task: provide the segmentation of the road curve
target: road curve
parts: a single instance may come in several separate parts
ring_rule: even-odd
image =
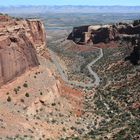
[[[66,76],[62,68],[58,62],[57,57],[56,59],[56,54],[52,51],[49,49],[48,50],[55,65],[60,74],[62,79],[67,83],[71,85],[79,86],[84,88],[88,87],[87,88],[95,87],[99,86],[100,82],[100,79],[96,72],[95,73],[92,69],[92,65],[93,65],[99,60],[103,57],[103,52],[102,48],[99,48],[95,47],[95,48],[100,50],[100,54],[97,58],[87,65],[87,67],[90,73],[94,76],[95,80],[95,81],[94,83],[90,83],[86,84],[82,82],[72,81],[68,80],[67,74]]]

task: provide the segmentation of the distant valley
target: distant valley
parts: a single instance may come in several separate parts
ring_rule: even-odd
[[[0,15],[0,140],[20,139],[31,140],[100,140],[140,140],[140,88],[139,84],[140,80],[140,6],[133,6],[131,7],[125,6],[53,6],[49,7],[45,6],[19,6],[17,7],[12,6],[8,7],[0,7],[0,12],[5,13]]]
[[[66,6],[44,6],[46,5],[42,6],[33,6],[29,5],[31,6],[14,6],[4,7],[0,7],[0,11],[6,13],[30,13],[28,12],[33,13],[135,13],[139,12],[140,14],[140,6],[79,6],[81,5],[77,6],[68,5]]]

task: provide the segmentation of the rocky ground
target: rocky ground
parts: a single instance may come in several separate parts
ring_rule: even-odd
[[[0,139],[8,140],[9,139],[33,139],[37,140],[44,139],[59,139],[63,137],[66,137],[80,134],[73,128],[79,124],[76,123],[80,117],[82,113],[82,102],[83,97],[82,92],[74,89],[65,84],[61,79],[51,59],[46,47],[46,36],[45,32],[44,27],[40,20],[36,19],[24,20],[25,19],[12,18],[5,15],[0,14],[0,32],[1,30],[0,39],[0,94]],[[81,125],[82,129],[85,126]]]
[[[47,47],[56,53],[60,63],[70,79],[81,81],[86,79],[88,81],[88,77],[92,78],[94,82],[94,78],[89,75],[86,68],[87,63],[94,59],[99,54],[95,47],[103,48],[104,57],[100,59],[97,63],[92,66],[93,71],[97,72],[101,80],[100,86],[96,88],[82,88],[69,85],[63,81],[46,48],[44,48],[36,54],[39,65],[26,70],[20,77],[16,77],[1,87],[0,92],[0,139],[5,140],[15,139],[20,140],[88,140],[92,139],[113,140],[126,140],[124,139],[136,140],[140,139],[140,120],[139,122],[140,114],[140,90],[139,86],[140,68],[125,60],[125,58],[132,53],[133,49],[130,48],[132,44],[125,41],[113,41],[106,44],[105,43],[82,45],[78,45],[67,39],[67,37],[70,32],[69,30],[57,30],[53,31],[48,31],[47,34]],[[41,39],[41,48],[46,42]],[[14,63],[17,57],[13,57]],[[35,49],[38,50],[39,46]],[[8,18],[3,20],[9,20]]]
[[[139,65],[135,66],[129,61],[125,61],[125,58],[131,54],[132,50],[132,44],[129,42],[120,40],[122,41],[111,42],[107,44],[101,43],[97,45],[93,45],[93,47],[96,46],[103,48],[104,57],[99,61],[92,67],[93,71],[96,71],[101,79],[101,83],[99,87],[95,89],[84,89],[83,109],[83,113],[82,118],[89,121],[83,121],[83,123],[87,124],[88,132],[87,134],[85,130],[80,136],[74,138],[83,140],[84,139],[88,140],[93,139],[107,139],[112,140],[117,139],[115,140],[122,139],[140,139],[140,133],[139,129],[140,125],[139,117],[140,117],[139,111],[140,107],[140,100],[139,81],[140,69]],[[62,53],[68,57],[60,57],[60,61],[62,65],[66,70],[69,69],[75,70],[76,67],[72,69],[72,68],[66,60],[73,56],[72,54],[81,52],[88,55],[88,50],[92,51],[92,47],[87,45],[71,45],[70,42],[66,42],[64,38],[63,40],[58,40],[57,45],[59,41],[60,44],[67,43],[63,47],[63,45],[58,46],[59,50],[63,50],[63,52],[72,52],[68,54]],[[54,44],[55,48],[52,44],[48,47],[52,47],[57,53],[57,48]],[[73,62],[77,62],[77,60],[73,58]]]
[[[61,39],[59,38],[57,38],[56,34],[51,34],[53,33],[49,34],[52,35],[52,40],[49,39],[48,43],[48,47],[56,53],[57,57],[58,60],[65,73],[70,81],[74,81],[87,83],[94,82],[94,78],[93,75],[91,75],[87,67],[88,64],[98,57],[100,51],[94,47],[98,47],[91,44],[87,45],[79,45],[74,43],[73,41],[67,40],[67,37],[69,33],[68,31],[66,32],[65,30],[65,34],[64,36],[64,31],[59,31],[59,37],[61,37]]]
[[[25,73],[25,74],[18,78],[13,82],[6,85],[1,88],[0,93],[0,99],[1,97],[0,106],[0,125],[1,123],[0,132],[0,139],[37,139],[35,140],[42,139],[50,139],[48,138],[58,139],[62,137],[70,136],[77,133],[73,128],[79,124],[76,123],[81,115],[82,103],[82,94],[75,90],[68,87],[59,81],[59,77],[56,77],[53,64],[49,61],[44,59],[45,58],[40,58],[40,62],[41,64],[38,68],[34,68],[30,71]],[[49,67],[50,69],[46,68]]]
[[[103,118],[99,125],[100,126],[96,129],[87,134],[87,137],[93,139],[97,138],[102,139],[102,138],[107,139],[139,139],[140,137],[140,130],[139,132],[140,123],[139,119],[140,115],[139,111],[140,107],[140,97],[139,80],[140,70],[139,66],[135,66],[133,65],[129,62],[124,61],[124,59],[127,55],[128,46],[124,43],[122,44],[118,44],[118,48],[108,48],[104,49],[104,58],[96,64],[93,68],[99,74],[102,79],[101,85],[96,89],[95,93],[96,94],[90,98],[91,102],[87,101],[87,107],[90,111],[93,104],[95,104],[95,108],[94,112]]]

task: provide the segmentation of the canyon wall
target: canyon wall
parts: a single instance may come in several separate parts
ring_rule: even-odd
[[[140,20],[135,20],[134,22],[130,23],[118,23],[110,25],[90,25],[86,26],[74,27],[72,32],[71,33],[68,37],[69,40],[73,40],[75,43],[80,44],[87,44],[90,42],[92,42],[94,44],[104,43],[104,45],[104,46],[108,46],[110,45],[105,45],[110,43],[111,42],[121,41],[120,42],[124,41],[128,44],[131,44],[131,48],[132,54],[131,52],[130,56],[126,57],[125,60],[131,60],[129,61],[133,63],[132,64],[136,65],[140,64]]]
[[[72,32],[69,36],[68,39],[70,39],[74,41],[76,43],[81,44],[85,44],[91,41],[95,44],[103,42],[104,43],[108,43],[108,42],[126,38],[127,39],[131,39],[135,37],[139,36],[140,32],[140,21],[138,20],[131,23],[119,23],[112,25],[90,25],[86,26],[74,27]]]
[[[4,15],[0,15],[0,86],[12,80],[23,73],[31,68],[39,65],[39,62],[37,57],[37,53],[39,53],[45,49],[46,41],[45,29],[41,21],[36,19],[17,19]]]

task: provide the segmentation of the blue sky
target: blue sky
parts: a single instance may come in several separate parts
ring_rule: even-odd
[[[121,5],[136,6],[140,6],[140,0],[0,0],[0,6],[4,6],[17,5],[15,6],[20,5]]]

